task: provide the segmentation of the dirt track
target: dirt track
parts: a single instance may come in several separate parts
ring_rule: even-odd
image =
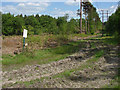
[[[54,62],[48,64],[38,65],[28,65],[22,68],[8,72],[8,71],[3,72],[3,86],[6,87],[15,87],[13,88],[22,87],[29,87],[50,88],[56,88],[54,87],[61,88],[87,88],[85,87],[94,88],[99,88],[104,86],[105,85],[110,85],[112,80],[114,80],[114,77],[117,73],[119,59],[117,55],[117,53],[119,46],[114,47],[110,45],[106,45],[100,42],[100,43],[96,40],[92,41],[91,39],[90,43],[93,42],[95,43],[96,47],[95,49],[89,48],[80,50],[79,52],[66,58],[66,59]],[[85,67],[81,70],[74,71],[69,77],[57,78],[53,78],[54,75],[64,72],[64,71],[73,69],[78,68],[83,68],[81,67],[85,64],[86,66],[86,62],[92,59],[96,51],[100,51],[98,50],[103,50],[106,52],[105,55],[95,62],[90,63],[91,66],[93,66],[88,68],[86,67]],[[22,83],[16,83],[19,82],[30,81],[32,80],[39,79],[42,77],[48,77],[43,80],[37,81],[27,86],[26,86]],[[117,84],[116,82],[115,84]]]

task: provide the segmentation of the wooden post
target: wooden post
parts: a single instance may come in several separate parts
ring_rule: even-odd
[[[24,52],[25,42],[25,38],[27,38],[27,31],[28,30],[24,29],[23,34],[23,50]]]
[[[25,37],[23,37],[23,50],[24,52],[25,42]]]

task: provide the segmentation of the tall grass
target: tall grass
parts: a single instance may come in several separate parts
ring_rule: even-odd
[[[14,56],[8,55],[10,56],[6,55],[3,55],[3,59],[2,61],[3,67],[7,68],[5,67],[7,67],[16,65],[16,68],[18,64],[19,65],[22,66],[20,65],[35,64],[33,63],[42,64],[48,63],[50,62],[59,60],[64,58],[70,55],[71,54],[76,52],[81,48],[83,47],[80,47],[81,41],[77,41],[79,42],[71,42],[68,44],[56,47],[57,48],[49,48],[41,50],[37,50],[33,51],[29,52],[31,51],[27,51],[13,57]]]

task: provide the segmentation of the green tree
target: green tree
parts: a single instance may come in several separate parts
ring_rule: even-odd
[[[106,33],[110,35],[114,35],[119,38],[120,38],[120,8],[118,8],[115,13],[110,16],[108,21],[106,22],[105,29]]]
[[[83,2],[83,11],[85,15],[85,22],[86,20],[85,25],[85,32],[88,33],[94,34],[94,32],[96,32],[101,26],[101,22],[98,14],[95,7],[87,0],[86,2]]]
[[[25,25],[31,25],[33,27],[37,26],[38,24],[39,26],[39,23],[35,17],[33,16],[28,16],[25,20]]]
[[[2,34],[5,35],[11,35],[15,34],[13,27],[13,22],[12,22],[14,18],[14,16],[9,13],[7,14],[2,14]]]
[[[48,33],[56,34],[57,32],[57,28],[56,19],[50,16],[46,15],[43,15],[38,19],[43,32]]]
[[[13,23],[14,31],[15,35],[22,35],[22,25],[23,27],[25,23],[22,17],[16,17],[13,19]]]

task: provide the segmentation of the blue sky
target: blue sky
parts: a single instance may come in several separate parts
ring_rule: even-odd
[[[3,13],[7,13],[9,12],[15,15],[21,14],[26,15],[31,15],[40,14],[38,15],[46,14],[50,15],[54,17],[63,16],[66,14],[69,14],[69,17],[72,18],[80,18],[76,15],[76,11],[79,7],[79,3],[78,0],[76,0],[76,2],[73,0],[64,0],[66,1],[62,0],[58,1],[58,0],[57,1],[53,0],[53,2],[52,2],[48,0],[41,1],[39,0],[5,0],[3,1],[2,2],[2,10],[0,7],[0,9]],[[106,0],[103,2],[97,0],[97,1],[90,0],[93,5],[97,8],[98,13],[100,13],[100,9],[109,9],[110,15],[115,12],[118,3],[117,0],[113,2],[109,0],[109,1]]]

